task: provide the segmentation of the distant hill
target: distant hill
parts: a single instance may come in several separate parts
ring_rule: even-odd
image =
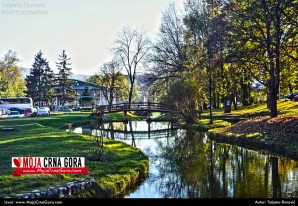
[[[72,79],[81,80],[82,81],[86,81],[86,79],[87,79],[92,75],[80,74],[73,74],[69,77]]]
[[[69,77],[72,79],[76,79],[79,80],[84,81],[92,75],[80,74],[73,74]],[[20,68],[21,72],[23,78],[27,78],[25,77],[30,74],[30,68],[26,68],[22,67]]]

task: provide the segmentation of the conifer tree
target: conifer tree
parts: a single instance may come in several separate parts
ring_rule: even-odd
[[[30,75],[27,75],[26,80],[27,92],[26,90],[27,96],[31,97],[35,103],[36,101],[38,105],[39,106],[43,106],[44,102],[48,102],[49,98],[50,92],[53,86],[53,73],[49,66],[47,59],[43,57],[43,55],[42,51],[39,51],[35,56],[35,60],[30,71]]]
[[[54,84],[55,79],[53,71],[49,66],[48,64],[47,64],[44,70],[42,81],[43,82],[42,93],[42,100],[48,105],[49,105],[53,102],[55,95],[54,89],[55,83]]]
[[[65,50],[63,50],[61,54],[60,54],[58,58],[58,62],[56,62],[56,65],[59,71],[56,78],[57,90],[56,89],[58,100],[58,104],[61,105],[65,105],[66,102],[71,102],[75,100],[75,98],[76,98],[72,80],[70,79],[71,71],[72,68],[68,67],[72,64],[69,62],[71,58],[68,58],[65,52]]]

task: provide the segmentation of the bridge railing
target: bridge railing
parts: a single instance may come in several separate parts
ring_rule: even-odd
[[[150,102],[133,102],[130,104],[125,102],[125,103],[112,104],[111,106],[109,105],[103,105],[96,107],[95,111],[92,113],[99,114],[105,113],[107,112],[124,111],[135,110],[133,111],[142,110],[155,110],[168,111],[172,110],[170,109],[165,105],[160,103]]]

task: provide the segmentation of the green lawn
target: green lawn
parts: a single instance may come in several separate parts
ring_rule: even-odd
[[[110,113],[105,115],[106,119],[113,120],[125,120],[124,112],[113,112],[115,113]],[[128,112],[127,113],[127,118],[130,120],[141,120],[145,118],[143,117],[142,117],[132,114],[134,113]]]
[[[40,116],[27,118],[13,119],[0,119],[0,196],[13,195],[24,192],[29,192],[36,189],[41,189],[75,180],[86,179],[95,179],[101,186],[103,190],[112,196],[119,192],[124,193],[129,188],[134,186],[137,180],[146,176],[148,169],[148,158],[139,150],[119,141],[104,139],[104,154],[101,161],[91,161],[92,151],[96,144],[93,143],[94,137],[65,131],[69,124],[94,121],[89,116],[91,112],[80,112],[64,113],[54,112],[49,116]],[[33,156],[37,157],[54,156],[58,157],[69,156],[82,156],[86,158],[86,167],[90,168],[90,174],[86,175],[23,175],[20,177],[12,177],[11,158],[19,156]],[[241,117],[250,117],[264,115],[268,115],[269,111],[264,104],[242,107],[237,110],[232,110],[231,114]],[[298,103],[284,99],[278,101],[278,106],[279,114],[298,114]],[[220,120],[215,120],[213,125],[209,125],[208,119],[202,119],[192,126],[206,130],[216,127],[222,127],[231,126],[228,122]],[[109,119],[124,119],[123,113],[115,113],[107,115]],[[222,108],[213,110],[213,115],[225,115]],[[132,120],[140,120],[141,118],[128,112],[128,118]],[[13,128],[13,131],[1,131],[2,128]],[[158,118],[167,119],[168,115],[164,115]],[[208,116],[208,112],[204,111],[203,115]]]
[[[126,144],[115,140],[104,139],[104,154],[101,161],[91,161],[92,149],[96,146],[93,142],[93,137],[87,135],[75,134],[71,132],[66,132],[65,129],[68,124],[81,122],[92,121],[89,117],[89,113],[76,113],[66,114],[54,113],[53,115],[14,119],[0,119],[0,196],[13,195],[24,192],[29,192],[35,189],[45,188],[49,186],[53,186],[75,180],[84,179],[94,179],[100,184],[104,191],[108,192],[111,196],[117,193],[125,192],[129,187],[133,187],[136,183],[138,179],[142,178],[147,174],[148,168],[148,159],[141,151]],[[49,156],[56,157],[81,156],[85,157],[86,161],[85,166],[90,168],[88,175],[24,175],[17,177],[12,177],[11,158],[11,157],[23,156],[44,157]],[[1,128],[14,128],[14,131],[1,131]]]
[[[228,143],[237,144],[245,147],[270,150],[281,155],[284,155],[294,159],[298,159],[298,134],[297,136],[298,128],[298,102],[294,102],[287,99],[278,100],[278,116],[274,118],[270,118],[270,113],[265,104],[254,105],[246,107],[241,107],[237,110],[233,110],[231,114],[241,117],[245,117],[246,119],[227,127],[208,130],[209,134],[209,137],[215,140]],[[224,117],[228,115],[219,109],[216,109],[213,114]]]
[[[271,114],[265,103],[261,103],[263,104],[257,104],[249,106],[239,106],[237,110],[234,110],[233,106],[231,111],[230,115],[237,115],[241,117],[249,117],[267,115]],[[298,102],[296,102],[286,99],[280,99],[282,100],[278,100],[278,105],[277,103],[279,115],[280,114],[297,114],[298,112]],[[219,115],[217,116],[225,115],[223,108],[217,108],[212,110],[214,116]],[[209,110],[204,110],[203,114],[204,116],[208,116],[209,114]]]

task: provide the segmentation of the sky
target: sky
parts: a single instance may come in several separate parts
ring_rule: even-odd
[[[57,72],[56,62],[63,49],[71,59],[71,66],[73,74],[83,74],[92,75],[99,71],[99,67],[104,63],[110,61],[112,57],[111,49],[118,34],[125,25],[130,27],[144,30],[149,38],[153,38],[158,31],[161,20],[162,13],[169,5],[173,1],[178,8],[183,8],[183,0],[0,0],[0,58],[3,58],[9,49],[15,51],[21,60],[20,67],[31,68],[34,61],[34,57],[40,49],[43,52],[44,56],[49,62],[52,69]]]

